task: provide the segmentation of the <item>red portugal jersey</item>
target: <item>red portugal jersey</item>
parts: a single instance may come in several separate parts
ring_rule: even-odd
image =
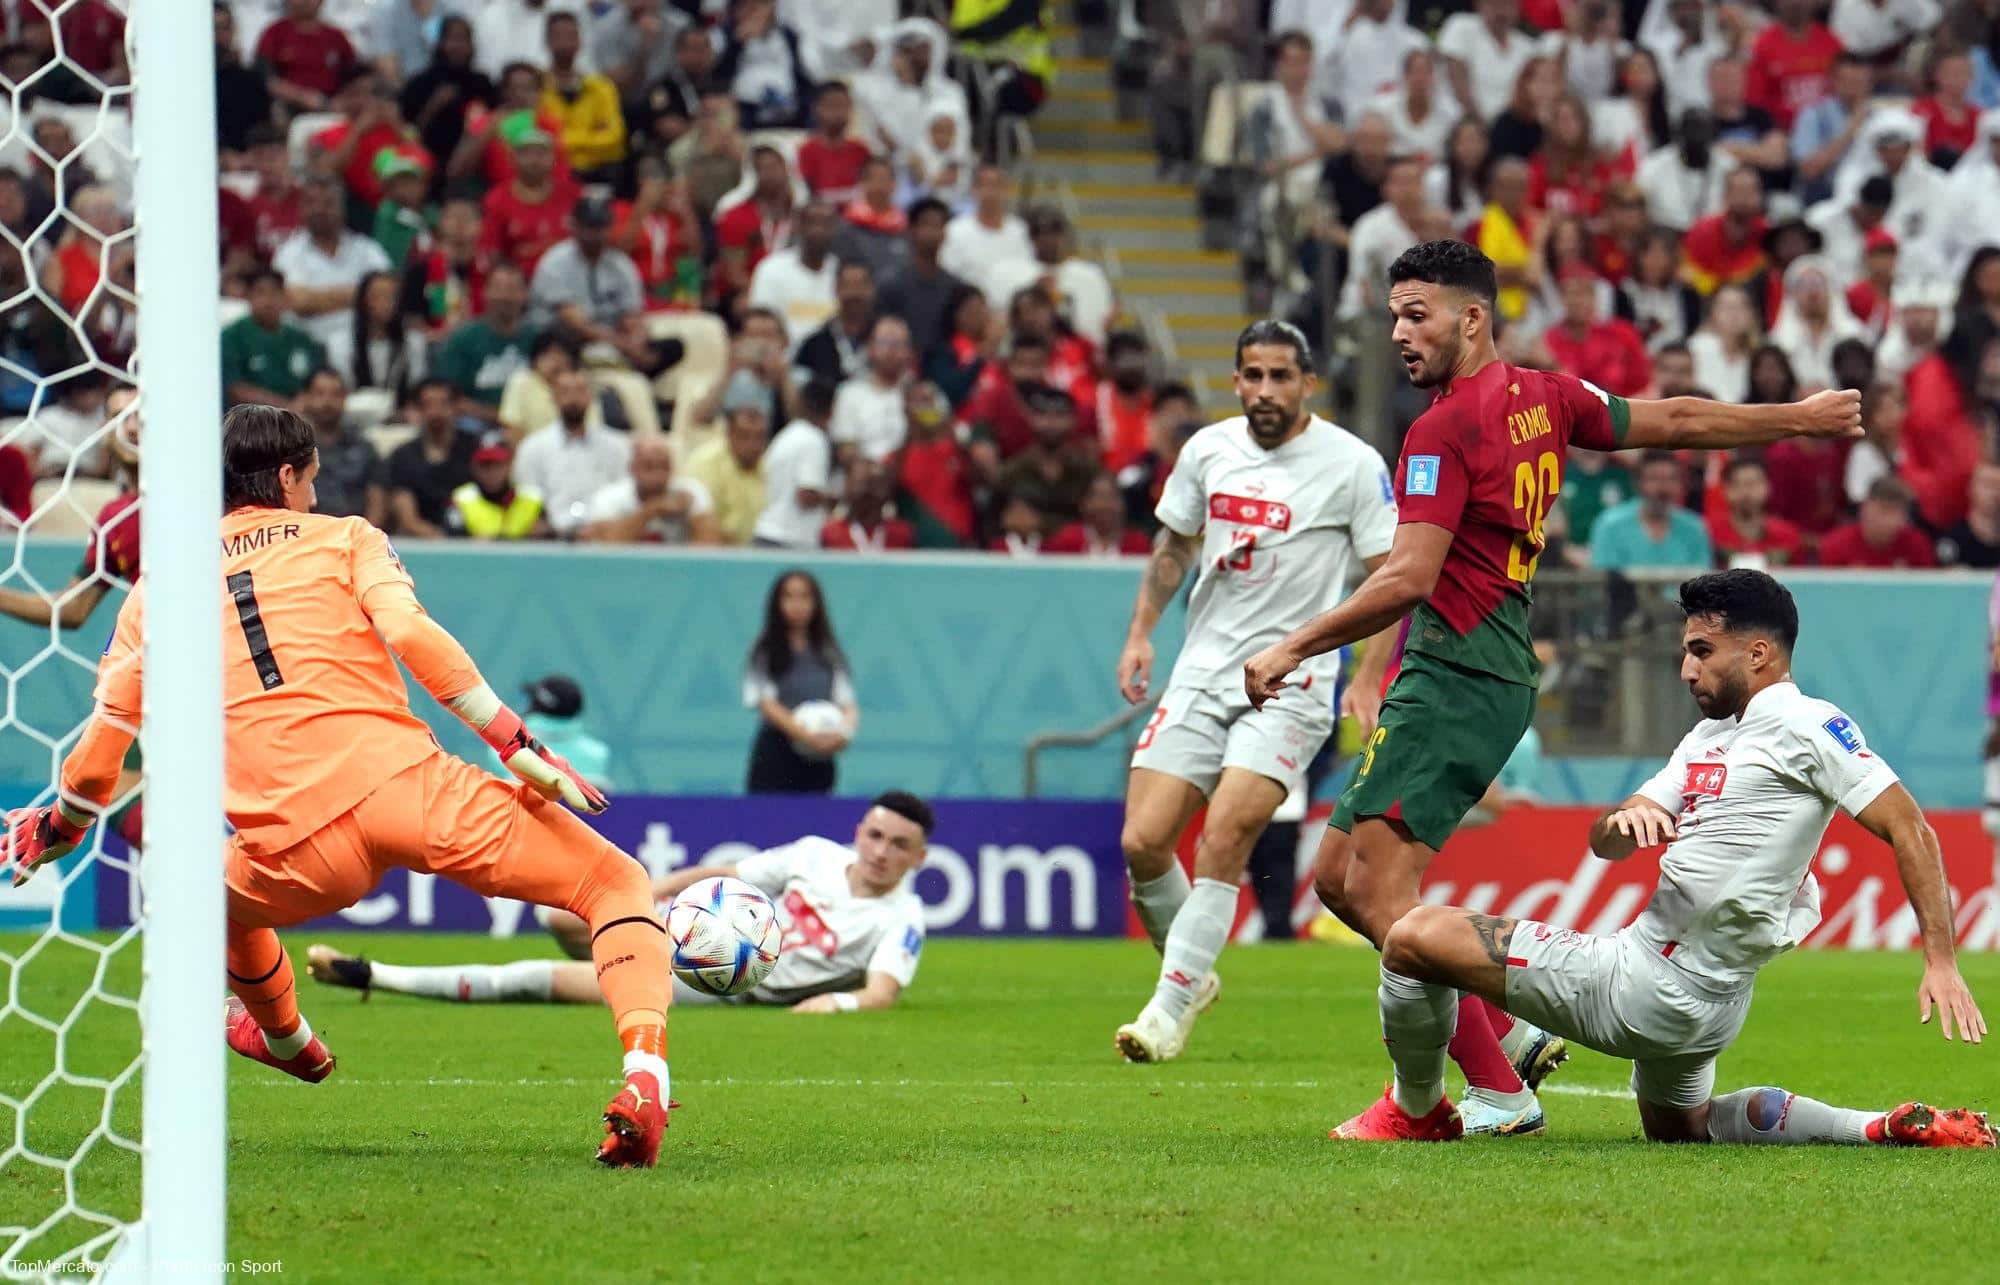
[[[1537,685],[1540,673],[1528,633],[1530,586],[1544,542],[1543,522],[1559,491],[1568,447],[1617,450],[1630,421],[1627,402],[1572,376],[1495,363],[1441,392],[1407,434],[1394,479],[1400,522],[1427,522],[1454,533],[1431,598],[1411,613],[1405,648],[1528,686]]]

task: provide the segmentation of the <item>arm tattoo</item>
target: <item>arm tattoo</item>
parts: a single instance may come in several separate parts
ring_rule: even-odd
[[[1478,935],[1493,965],[1505,968],[1508,958],[1508,948],[1517,924],[1515,919],[1488,915],[1473,911],[1464,911],[1464,917]]]
[[[1193,541],[1163,527],[1148,565],[1143,587],[1149,603],[1155,611],[1165,611],[1184,581],[1194,554]]]

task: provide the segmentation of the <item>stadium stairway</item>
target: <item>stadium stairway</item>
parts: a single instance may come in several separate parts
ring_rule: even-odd
[[[1033,119],[1033,190],[1037,200],[1050,200],[1050,188],[1076,228],[1079,252],[1104,264],[1128,319],[1146,334],[1166,371],[1188,378],[1210,419],[1240,414],[1229,379],[1235,337],[1250,318],[1243,314],[1242,270],[1237,252],[1204,249],[1192,185],[1160,180],[1147,119],[1121,116],[1110,60],[1085,51],[1108,44],[1108,34],[1065,24],[1052,28],[1059,69],[1050,98]]]

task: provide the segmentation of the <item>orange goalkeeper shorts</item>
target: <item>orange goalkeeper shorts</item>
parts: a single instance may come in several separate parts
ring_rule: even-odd
[[[444,876],[483,896],[507,897],[565,908],[612,844],[558,802],[546,800],[527,785],[509,784],[441,750],[394,775],[353,808],[292,847],[264,855],[250,855],[233,836],[225,853],[229,920],[245,927],[284,927],[344,909],[365,897],[388,869],[398,867]]]

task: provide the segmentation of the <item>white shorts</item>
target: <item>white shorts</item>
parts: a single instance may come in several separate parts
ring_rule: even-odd
[[[1160,772],[1190,782],[1206,796],[1212,795],[1224,768],[1235,766],[1275,780],[1289,792],[1302,780],[1306,769],[1334,728],[1330,698],[1315,684],[1303,690],[1289,689],[1260,709],[1253,709],[1240,685],[1232,689],[1170,688],[1163,696],[1135,746],[1131,766]]]
[[[1732,1042],[1745,1020],[1752,996],[1749,986],[1731,995],[1709,995],[1690,986],[1677,967],[1629,931],[1602,937],[1521,919],[1510,941],[1506,973],[1506,1009],[1515,1015],[1603,1053],[1633,1060],[1632,1089],[1643,1102],[1690,1109],[1708,1103],[1713,1091],[1715,1056]]]

